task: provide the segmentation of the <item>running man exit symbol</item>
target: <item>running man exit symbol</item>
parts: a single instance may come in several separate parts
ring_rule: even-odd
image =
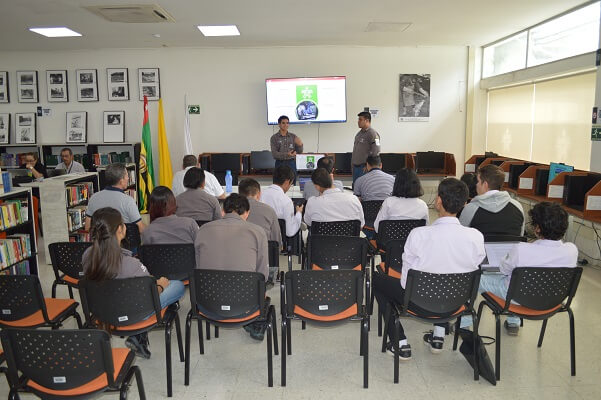
[[[198,105],[189,105],[188,108],[188,113],[191,114],[200,114],[200,106]]]

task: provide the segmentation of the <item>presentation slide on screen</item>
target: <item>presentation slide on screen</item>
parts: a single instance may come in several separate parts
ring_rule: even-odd
[[[268,120],[268,124],[277,124],[278,118],[282,115],[288,116],[291,123],[332,122],[346,122],[346,77],[319,77],[317,78],[288,78],[266,79],[266,85]]]

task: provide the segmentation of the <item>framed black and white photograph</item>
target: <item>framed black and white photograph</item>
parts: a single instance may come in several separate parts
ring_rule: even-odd
[[[399,122],[429,121],[430,117],[430,88],[431,82],[430,74],[400,74],[399,87]]]
[[[104,143],[124,143],[124,125],[125,111],[105,111],[103,118],[103,139]]]
[[[82,70],[76,70],[77,92],[77,97],[78,101],[82,102],[99,101],[98,94],[97,69],[84,69]]]
[[[118,101],[129,100],[129,93],[128,70],[127,68],[107,68],[108,101]]]
[[[37,71],[17,71],[18,102],[21,103],[38,103],[38,76]]]
[[[0,71],[0,103],[9,103],[10,99],[9,98],[9,92],[8,75],[8,71]]]
[[[9,144],[10,130],[10,114],[8,113],[0,113],[0,144]]]
[[[86,143],[87,139],[87,112],[79,111],[81,112],[66,112],[66,143]]]
[[[160,83],[159,68],[138,68],[139,88],[139,100],[143,100],[145,95],[149,101],[158,101],[160,97]]]
[[[36,144],[36,113],[15,113],[15,136],[17,144]]]
[[[67,74],[67,70],[46,70],[47,84],[47,94],[48,102],[68,102],[68,93]]]

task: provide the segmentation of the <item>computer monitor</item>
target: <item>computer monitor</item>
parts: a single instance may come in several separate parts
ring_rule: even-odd
[[[395,175],[400,169],[406,167],[406,154],[402,153],[381,153],[380,156],[382,163],[382,171],[391,174]]]
[[[271,151],[267,150],[263,151],[251,151],[250,156],[250,168],[256,172],[262,171],[267,172],[272,172],[275,164],[275,160],[272,155]]]
[[[485,161],[487,157],[477,157],[475,161],[475,168],[477,169],[481,163]]]
[[[352,157],[352,152],[347,152],[345,153],[335,153],[334,158],[334,167],[335,173],[340,174],[352,174],[352,165],[351,161]]]
[[[507,160],[493,160],[492,159],[491,164],[498,166],[499,166],[505,162]]]
[[[439,152],[429,151],[427,152],[416,152],[416,169],[418,173],[445,173],[445,152]]]
[[[564,185],[565,185],[563,202],[567,206],[579,210],[583,210],[584,206],[584,201],[586,193],[601,180],[601,174],[596,174],[590,173],[586,175],[566,175]]]
[[[508,185],[510,188],[517,189],[519,182],[519,177],[526,169],[535,164],[531,163],[526,163],[522,164],[510,164],[509,174]]]
[[[574,168],[573,166],[562,164],[564,163],[559,163],[551,162],[550,164],[548,182],[549,184],[559,173],[564,172],[573,172]]]
[[[546,196],[547,192],[549,171],[548,169],[537,169],[536,172],[534,185],[535,191],[535,195]]]
[[[224,172],[228,170],[235,172],[239,172],[241,169],[240,153],[216,153],[211,155],[211,172]]]
[[[296,154],[296,166],[298,171],[312,171],[316,169],[318,160],[324,157],[326,154]]]

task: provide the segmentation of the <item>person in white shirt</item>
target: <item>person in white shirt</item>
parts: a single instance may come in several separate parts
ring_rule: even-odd
[[[565,243],[561,240],[568,228],[568,214],[558,203],[548,202],[542,202],[535,205],[529,212],[534,232],[538,239],[531,243],[517,243],[501,261],[499,274],[485,274],[481,277],[479,289],[480,293],[489,292],[503,299],[506,297],[510,279],[513,271],[516,267],[567,267],[572,268],[577,266],[578,248],[572,243]],[[507,334],[514,336],[519,333],[520,318],[515,316],[508,316],[504,324]],[[473,325],[470,317],[461,317],[461,329]]]
[[[317,168],[325,168],[330,175],[333,181],[333,187],[337,188],[343,191],[343,185],[342,181],[338,180],[334,180],[333,170],[334,162],[332,158],[328,156],[326,156],[319,159],[317,163]],[[320,193],[312,182],[306,182],[304,186],[303,193],[303,199],[307,200],[312,197],[319,196]]]
[[[440,217],[429,226],[414,228],[408,236],[402,257],[403,263],[400,282],[396,279],[379,274],[373,274],[373,282],[375,295],[380,305],[403,302],[404,292],[408,272],[412,269],[437,274],[464,273],[477,270],[485,256],[484,239],[482,234],[476,229],[462,226],[456,217],[457,212],[465,205],[468,197],[468,188],[464,183],[454,178],[446,178],[439,185],[435,205]],[[433,354],[441,353],[444,341],[445,330],[448,323],[443,324],[435,324],[434,331],[426,334],[423,339]],[[411,349],[401,325],[399,346],[400,360],[411,360]],[[409,308],[420,315],[427,316],[432,313],[410,304]],[[394,338],[394,321],[390,320],[388,332],[389,338]],[[387,348],[391,353],[394,345],[389,341]]]
[[[55,169],[64,169],[67,174],[76,173],[82,173],[86,172],[82,164],[74,160],[73,153],[70,148],[63,148],[60,153],[62,162],[56,165]]]
[[[423,219],[425,219],[427,225],[429,222],[429,212],[427,204],[419,198],[424,194],[419,178],[414,171],[403,167],[397,174],[395,179],[391,197],[388,197],[383,203],[374,222],[374,230],[378,232],[380,222],[384,220]]]
[[[286,236],[291,237],[295,236],[300,228],[302,217],[303,205],[295,207],[291,198],[285,194],[290,188],[295,178],[294,172],[288,165],[280,165],[274,171],[273,180],[273,184],[263,190],[261,196],[261,202],[265,203],[273,208],[278,218],[285,220],[286,226]]]
[[[314,222],[331,222],[340,221],[359,220],[362,227],[365,223],[363,211],[359,198],[349,193],[345,193],[338,189],[333,187],[332,178],[326,169],[322,168],[318,168],[312,174],[311,178],[314,185],[321,194],[319,196],[310,198],[307,202],[304,218],[305,223],[309,226]]]
[[[185,174],[192,167],[200,167],[196,156],[192,155],[186,155],[183,159],[183,169],[175,173],[172,180],[172,191],[176,197],[185,191],[187,191],[183,184]],[[204,190],[208,193],[220,199],[225,199],[225,194],[223,188],[219,183],[217,179],[213,174],[206,170],[204,170],[205,178],[205,185]]]

